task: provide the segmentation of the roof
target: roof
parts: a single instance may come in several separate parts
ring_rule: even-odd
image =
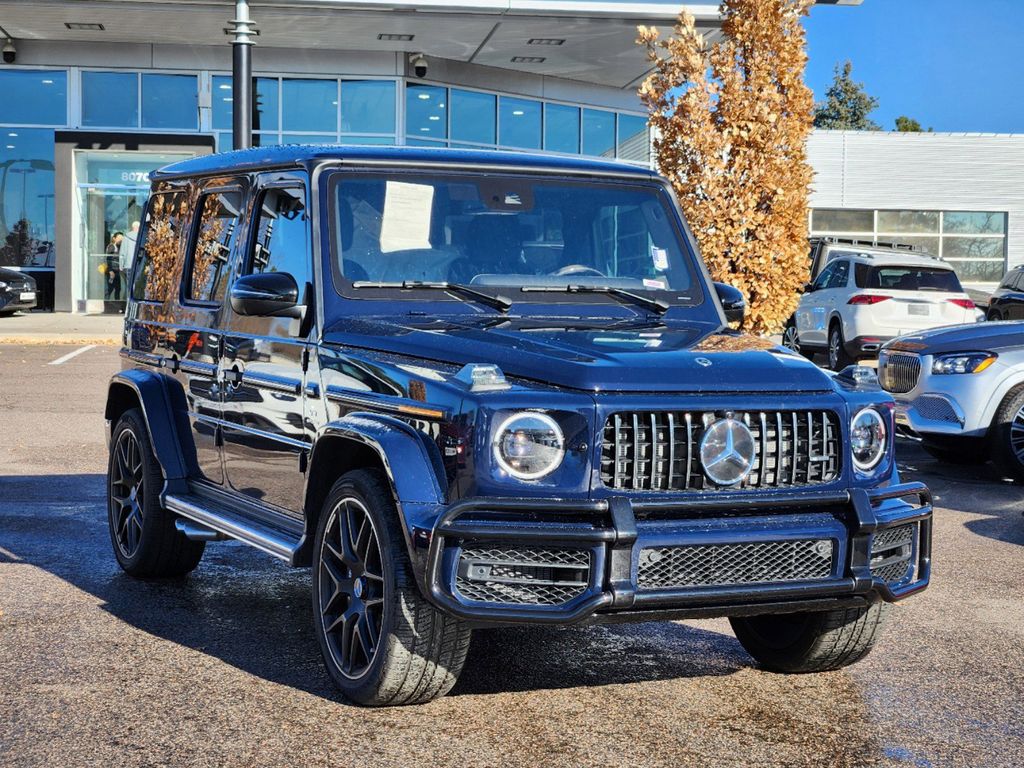
[[[645,50],[636,44],[637,25],[660,26],[667,33],[684,3],[677,0],[608,1],[604,0],[289,0],[251,0],[251,16],[259,33],[253,58],[257,74],[275,57],[264,52],[275,48],[295,50],[294,64],[300,68],[329,51],[362,52],[356,75],[369,57],[389,55],[392,75],[398,66],[404,67],[405,54],[420,53],[437,60],[430,64],[437,75],[447,61],[634,89],[650,69]],[[80,0],[0,0],[0,16],[4,32],[17,40],[83,41],[102,44],[163,45],[209,46],[211,50],[193,53],[194,59],[230,68],[230,49],[224,31],[234,14],[231,0],[113,0],[85,3]],[[711,41],[721,35],[718,0],[698,0],[685,3],[704,35]],[[102,25],[102,29],[68,28],[69,20]],[[854,3],[860,0],[818,0],[825,3]]]
[[[404,147],[345,145],[300,145],[296,144],[253,148],[191,158],[165,166],[150,176],[155,180],[179,176],[202,175],[257,170],[264,168],[307,165],[332,160],[350,161],[354,163],[400,161],[403,165],[440,164],[458,166],[506,167],[510,170],[523,169],[553,169],[573,173],[626,175],[641,178],[654,178],[658,175],[648,168],[612,161],[546,154]]]

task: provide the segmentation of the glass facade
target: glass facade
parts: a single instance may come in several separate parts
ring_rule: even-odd
[[[645,165],[651,163],[650,140],[646,118],[641,115],[594,109],[489,92],[414,83],[409,83],[405,90],[405,143],[414,146],[447,146],[457,148],[505,149],[575,154],[618,159]]]
[[[649,134],[644,116],[471,88],[418,83],[400,77],[262,76],[254,77],[253,145],[263,146],[281,143],[334,143],[499,149],[610,157],[645,165],[651,163]],[[167,71],[97,67],[36,68],[17,66],[0,70],[0,241],[0,264],[52,270],[56,263],[55,242],[54,130],[71,129],[162,133],[214,133],[219,151],[232,149],[232,76],[208,71]],[[76,205],[88,214],[97,241],[86,244],[76,228],[74,238],[75,300],[117,297],[102,258],[113,230],[125,226],[126,211],[116,211],[135,200],[139,189],[112,189],[125,184],[115,179],[110,186],[79,190]],[[963,243],[971,254],[984,252],[982,243]],[[965,231],[982,226],[965,219],[956,225]]]
[[[949,262],[965,283],[997,283],[1006,270],[1006,232],[1007,216],[1006,212],[843,209],[814,209],[811,214],[811,232],[815,235],[829,235],[888,243],[897,243],[916,246]]]

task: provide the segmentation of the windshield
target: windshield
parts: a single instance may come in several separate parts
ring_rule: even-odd
[[[662,299],[697,303],[702,299],[696,269],[683,244],[664,193],[657,185],[498,175],[340,173],[333,187],[334,270],[344,295],[365,298],[386,289],[393,295],[403,282],[462,285],[508,296],[513,301],[539,301],[563,290],[575,301],[594,300],[586,288],[601,287],[636,292],[658,292]],[[421,298],[408,293],[402,298]]]
[[[903,266],[894,265],[876,266],[857,264],[855,274],[856,287],[873,289],[917,291],[934,291],[960,293],[963,291],[956,274],[952,270],[929,267]]]

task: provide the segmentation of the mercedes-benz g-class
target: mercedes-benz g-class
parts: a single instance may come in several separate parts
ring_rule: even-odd
[[[831,376],[783,347],[730,329],[746,307],[738,290],[711,281],[667,181],[647,169],[606,162],[517,154],[364,147],[276,147],[185,160],[156,172],[139,241],[125,322],[122,370],[112,378],[105,411],[110,433],[109,521],[114,553],[124,570],[139,577],[180,577],[197,567],[207,542],[235,538],[311,572],[313,624],[328,671],[348,699],[371,706],[425,701],[449,691],[463,665],[472,627],[728,616],[742,645],[766,669],[794,672],[834,669],[859,659],[873,646],[888,603],[925,588],[930,572],[931,504],[924,485],[900,482],[893,456],[893,401],[862,368]]]

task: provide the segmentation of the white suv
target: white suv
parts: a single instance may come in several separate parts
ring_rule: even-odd
[[[891,251],[852,248],[831,251],[827,265],[807,287],[794,314],[785,327],[783,340],[786,346],[809,356],[818,351],[827,351],[829,368],[839,370],[857,359],[875,355],[884,342],[906,333],[942,326],[976,322],[975,304],[964,291],[952,267],[939,259],[923,255],[898,254]]]

